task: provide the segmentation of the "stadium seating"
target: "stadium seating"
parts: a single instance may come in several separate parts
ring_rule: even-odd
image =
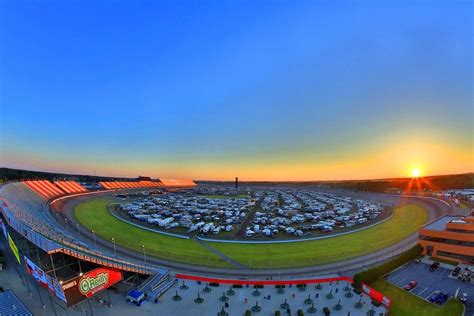
[[[55,185],[56,185],[64,191],[69,194],[80,193],[84,192],[88,192],[88,190],[86,189],[81,185],[77,182],[73,181],[55,181]]]
[[[59,224],[57,220],[62,218],[59,213],[48,212],[46,193],[40,194],[37,192],[38,184],[33,185],[30,180],[22,182],[12,182],[0,186],[0,196],[3,206],[8,207],[8,213],[35,232],[53,241],[66,246],[62,250],[63,252],[101,265],[105,264],[117,268],[144,273],[143,264],[139,261],[124,260],[110,257],[90,247],[85,240],[72,235]],[[54,186],[51,182],[47,181],[50,185]],[[26,234],[23,230],[20,234]],[[36,241],[29,240],[35,243]]]
[[[161,184],[162,182],[164,186],[169,187],[192,187],[196,186],[196,183],[192,180],[171,179],[161,179],[160,177]]]
[[[48,180],[38,180],[36,181],[23,181],[24,184],[32,190],[38,194],[46,199],[49,199],[67,194],[65,192]]]
[[[141,181],[139,183],[141,188],[142,187],[161,187],[164,185],[160,182],[145,181]]]
[[[154,187],[160,187],[163,185],[162,184],[158,182],[147,181],[131,182],[119,181],[116,181],[112,182],[99,182],[100,185],[105,189],[124,189],[135,188]]]
[[[53,240],[65,240],[65,233],[59,232],[60,228],[59,225],[45,213],[43,206],[48,198],[39,193],[24,182],[32,182],[30,181],[11,183],[3,186],[1,194],[6,201],[8,201],[10,211],[20,220],[35,231]],[[53,184],[48,181],[51,185]]]
[[[133,188],[156,187],[163,187],[178,188],[193,187],[197,184],[192,180],[167,179],[160,179],[159,182],[148,181],[130,182],[122,182],[118,181],[112,182],[98,182],[104,189],[123,189]]]

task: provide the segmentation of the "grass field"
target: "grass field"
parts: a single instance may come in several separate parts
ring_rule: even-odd
[[[188,240],[162,235],[144,230],[121,221],[112,216],[106,206],[112,202],[110,200],[94,199],[80,204],[76,208],[74,214],[79,223],[91,230],[95,231],[97,235],[107,240],[115,239],[117,244],[130,249],[142,252],[141,245],[145,245],[146,254],[179,262],[219,267],[229,267],[228,263],[202,246],[194,240]]]
[[[461,316],[463,312],[463,307],[462,303],[454,299],[450,300],[441,308],[427,302],[403,290],[392,285],[388,282],[382,279],[380,279],[370,284],[375,289],[383,293],[393,301],[390,311],[390,315],[397,316],[409,316],[413,315],[422,316]]]
[[[322,264],[343,260],[369,253],[389,246],[418,230],[427,219],[427,213],[423,208],[414,204],[394,208],[393,217],[385,222],[373,227],[351,234],[319,240],[292,243],[264,244],[237,244],[209,242],[212,247],[240,262],[253,268],[278,268],[297,267]]]
[[[235,244],[208,242],[207,244],[233,259],[253,268],[284,268],[308,266],[328,263],[355,257],[381,249],[397,242],[417,230],[427,219],[426,210],[416,205],[407,205],[395,209],[392,219],[373,227],[347,235],[318,240],[292,243],[264,244]],[[75,211],[76,218],[85,227],[95,230],[98,236],[108,240],[114,237],[117,243],[127,248],[141,252],[141,245],[144,244],[148,255],[186,263],[222,267],[229,267],[228,263],[224,260],[204,247],[194,240],[188,240],[162,235],[141,229],[118,220],[109,213],[107,206],[110,202],[109,200],[96,199],[79,204]]]

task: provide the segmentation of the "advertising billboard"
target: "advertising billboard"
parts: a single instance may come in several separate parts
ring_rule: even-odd
[[[86,298],[89,298],[95,294],[113,285],[122,280],[122,272],[118,270],[105,267],[100,267],[75,278],[62,285],[68,305],[68,306],[76,304]]]
[[[24,256],[25,263],[29,274],[33,276],[43,287],[48,288],[48,281],[46,275],[46,273],[39,267],[35,264],[28,258]]]
[[[61,286],[57,280],[44,272],[43,270],[28,258],[29,257],[24,256],[24,261],[25,261],[28,273],[34,277],[42,286],[46,288],[64,302],[67,303],[64,292]]]
[[[21,262],[19,252],[17,247],[10,235],[11,234],[7,233],[8,239],[9,244],[10,248],[12,251],[19,264],[21,264]]]

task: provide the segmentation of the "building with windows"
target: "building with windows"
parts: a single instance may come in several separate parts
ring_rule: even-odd
[[[463,217],[463,216],[446,215],[424,226],[419,232],[419,243],[423,248],[423,254],[442,259],[464,263],[474,264],[474,216]]]

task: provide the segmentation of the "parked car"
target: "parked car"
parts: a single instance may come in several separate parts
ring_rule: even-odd
[[[405,290],[409,291],[413,289],[417,286],[417,281],[413,280],[411,281],[406,285],[404,287]]]
[[[433,272],[434,271],[438,269],[440,265],[440,263],[436,261],[432,263],[429,268],[429,271]]]
[[[458,276],[461,270],[461,268],[459,267],[455,267],[452,272],[452,276],[456,277],[457,276]]]
[[[467,303],[468,299],[468,295],[465,293],[464,293],[458,297],[459,301],[460,301],[465,304]]]
[[[448,299],[448,294],[446,293],[441,293],[441,294],[438,298],[435,303],[441,305],[443,305]]]
[[[431,295],[428,299],[430,302],[441,305],[445,303],[448,298],[448,294],[444,293],[439,290],[438,290],[431,294]]]
[[[462,273],[460,272],[457,278],[460,280],[462,280],[464,282],[471,282],[471,280],[473,273],[467,266]]]

